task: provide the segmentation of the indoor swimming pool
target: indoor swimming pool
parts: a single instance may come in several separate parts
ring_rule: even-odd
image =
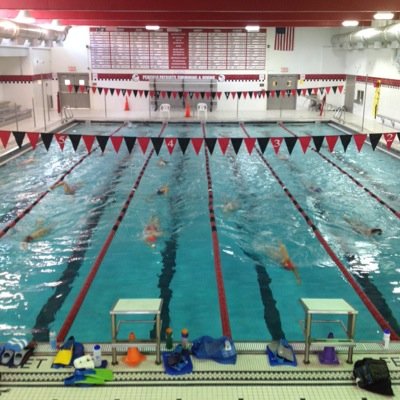
[[[137,142],[130,153],[123,144],[117,154],[109,142],[104,152],[94,144],[90,155],[81,140],[76,152],[68,140],[62,152],[54,140],[47,152],[43,144],[0,167],[0,216],[2,235],[0,239],[0,307],[3,315],[0,332],[2,342],[15,335],[33,335],[37,340],[47,341],[49,329],[86,342],[111,341],[109,310],[119,298],[163,298],[162,333],[170,325],[177,334],[183,328],[188,328],[191,339],[202,335],[219,336],[230,333],[236,341],[266,341],[283,337],[295,341],[303,340],[302,323],[304,314],[299,298],[343,298],[357,310],[356,341],[379,341],[382,336],[382,318],[396,334],[400,334],[400,287],[399,194],[397,171],[400,160],[394,156],[365,144],[360,153],[352,142],[345,153],[340,145],[331,153],[324,142],[319,152],[311,147],[305,155],[298,143],[290,153],[283,142],[277,155],[270,141],[263,154],[255,147],[250,155],[242,142],[240,150],[229,144],[224,155],[217,142],[212,155],[203,144],[197,155],[190,141],[184,154],[177,146],[171,154],[164,144],[157,155],[150,142],[145,152]],[[199,123],[93,123],[72,124],[67,133],[158,138],[269,138],[344,134],[335,124],[323,123],[208,123],[203,125]],[[319,335],[343,334],[333,321],[316,327]],[[282,244],[286,249],[296,270],[282,266],[278,253]],[[154,327],[134,327],[137,337],[148,338],[153,335]],[[74,195],[66,194],[62,186],[51,188],[61,177],[74,190]],[[150,241],[145,228],[157,224],[157,234]],[[362,234],[363,228],[381,229],[381,235]],[[44,235],[28,242],[26,237],[39,230]],[[22,219],[17,216],[39,198],[39,200]]]

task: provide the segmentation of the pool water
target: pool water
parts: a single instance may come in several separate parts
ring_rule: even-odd
[[[65,322],[111,230],[145,163],[149,161],[124,218],[119,226],[69,332],[82,341],[109,341],[111,337],[109,310],[119,298],[161,297],[165,301],[162,312],[163,330],[170,325],[177,334],[184,327],[189,329],[191,339],[201,335],[219,336],[223,333],[214,265],[214,250],[211,236],[204,148],[197,156],[190,145],[184,155],[177,146],[171,156],[164,145],[158,155],[149,148],[144,155],[137,143],[130,155],[123,145],[117,155],[109,143],[104,154],[98,149],[80,163],[64,180],[77,188],[74,196],[66,196],[61,188],[50,191],[23,219],[0,240],[0,303],[3,319],[0,331],[3,341],[14,335],[33,335],[40,340],[46,340],[49,330],[59,331]],[[243,145],[237,155],[229,145],[226,155],[222,155],[218,143],[209,159],[223,281],[231,332],[235,340],[258,341],[285,336],[289,340],[302,340],[302,322],[304,314],[299,302],[300,297],[343,298],[358,310],[356,340],[381,340],[381,328],[321,244],[256,151],[249,155]],[[311,149],[305,155],[298,144],[290,156],[283,144],[279,156],[268,146],[263,156],[314,223],[322,235],[380,312],[398,333],[400,289],[399,242],[398,218]],[[1,217],[4,226],[87,153],[82,142],[76,153],[68,142],[63,152],[53,143],[47,153],[43,146],[0,167]],[[365,144],[361,152],[350,146],[345,154],[339,147],[331,154],[324,145],[320,152],[372,190],[395,209],[399,209],[399,190],[395,183],[398,160]],[[285,124],[285,129],[276,124],[246,124],[244,129],[238,124],[206,124],[206,137],[246,137],[246,132],[253,137],[289,136],[288,130],[298,136],[343,133],[330,124]],[[117,129],[124,136],[203,137],[201,124],[169,124],[164,128],[159,124],[86,124],[72,126],[70,133],[110,134]],[[300,285],[293,273],[284,269],[268,252],[279,247],[283,242],[299,271]],[[143,230],[152,216],[158,216],[163,234],[152,248],[143,241]],[[354,231],[345,220],[350,219],[383,229],[380,237],[366,237]],[[49,234],[21,249],[21,242],[28,233],[43,225],[52,228]],[[155,333],[152,324],[133,327],[138,337],[149,337]],[[340,335],[335,323],[317,326],[322,336],[332,331]],[[168,184],[168,195],[157,195],[157,189]],[[230,201],[237,209],[227,212],[223,206]],[[159,163],[160,158],[168,162],[163,167]]]

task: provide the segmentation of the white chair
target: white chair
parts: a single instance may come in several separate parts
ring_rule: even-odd
[[[170,119],[170,104],[165,103],[160,105],[160,114],[162,118]]]
[[[202,115],[203,113],[204,119],[207,119],[207,104],[205,103],[198,103],[197,106],[197,115],[199,119],[201,117],[201,113]]]

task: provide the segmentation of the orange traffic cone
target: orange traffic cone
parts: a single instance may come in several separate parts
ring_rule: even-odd
[[[191,110],[189,101],[187,101],[186,104],[185,113],[185,117],[191,117]]]
[[[142,361],[146,360],[146,356],[141,353],[137,347],[132,347],[128,348],[127,356],[123,358],[123,362],[128,365],[131,366],[135,366],[139,365]]]
[[[130,110],[128,101],[128,97],[126,96],[125,104],[124,109],[124,111],[128,111]]]

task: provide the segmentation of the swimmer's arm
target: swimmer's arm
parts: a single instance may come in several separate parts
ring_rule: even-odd
[[[294,274],[297,282],[299,284],[301,284],[301,279],[298,271],[296,266],[295,266],[292,271],[293,271]]]

